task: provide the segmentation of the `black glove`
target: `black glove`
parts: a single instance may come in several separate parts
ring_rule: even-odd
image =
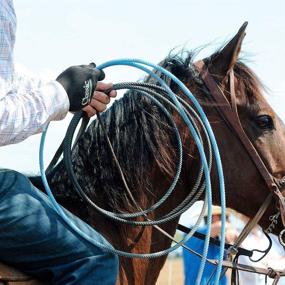
[[[90,103],[93,93],[95,90],[98,80],[103,80],[105,76],[104,72],[99,70],[95,68],[96,66],[93,62],[88,65],[71,66],[60,74],[56,79],[64,88],[67,93],[70,102],[70,106],[69,111],[78,111]]]

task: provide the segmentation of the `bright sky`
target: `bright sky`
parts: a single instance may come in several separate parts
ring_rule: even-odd
[[[285,42],[284,32],[285,28],[285,22],[284,18],[285,4],[284,0],[269,1],[265,0],[218,0],[214,1],[190,0],[146,0],[142,1],[124,0],[119,1],[113,0],[96,1],[92,0],[14,0],[16,12],[18,17],[18,27],[15,51],[15,61],[37,75],[53,78],[69,65],[87,63],[94,61],[99,64],[111,59],[131,57],[146,59],[155,63],[161,61],[174,47],[186,47],[190,49],[211,43],[213,45],[202,53],[208,55],[213,49],[223,43],[235,34],[244,21],[249,21],[243,49],[250,65],[263,81],[271,89],[270,102],[284,120],[285,118],[284,102],[285,90],[284,72],[285,60],[284,52]],[[15,169],[25,172],[38,172],[38,160],[39,134],[18,145],[0,148],[1,166]],[[51,125],[47,147],[47,160],[51,157],[65,130],[69,119],[60,122],[56,122]],[[107,80],[115,82],[139,79],[141,75],[131,70],[114,69],[112,72],[107,69]]]

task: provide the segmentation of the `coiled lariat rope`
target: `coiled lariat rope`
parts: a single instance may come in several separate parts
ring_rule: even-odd
[[[124,185],[132,202],[137,209],[137,213],[114,213],[106,210],[100,207],[86,195],[77,180],[71,164],[71,157],[72,139],[76,128],[82,116],[82,111],[74,116],[68,128],[64,144],[64,160],[69,176],[73,183],[78,194],[91,206],[103,214],[116,221],[129,224],[142,226],[151,225],[172,239],[176,244],[169,248],[155,253],[131,253],[122,251],[96,241],[91,238],[83,232],[69,219],[64,210],[56,201],[49,187],[45,173],[43,155],[47,126],[43,133],[40,146],[40,170],[44,186],[54,208],[62,218],[70,227],[74,231],[89,242],[109,252],[115,253],[121,256],[133,258],[153,258],[165,255],[175,250],[180,246],[184,246],[189,250],[184,244],[193,234],[199,226],[207,208],[208,215],[205,242],[196,284],[200,284],[206,261],[209,244],[211,223],[212,208],[212,196],[210,176],[210,171],[212,164],[212,150],[217,168],[222,213],[221,220],[222,224],[221,229],[221,236],[220,249],[217,268],[215,275],[215,284],[218,285],[223,262],[225,242],[225,213],[226,209],[223,171],[220,157],[216,141],[213,132],[206,116],[202,108],[196,99],[185,85],[181,81],[168,71],[160,66],[138,59],[121,59],[107,62],[97,67],[102,70],[108,67],[119,65],[125,65],[137,68],[146,72],[158,82],[160,86],[151,84],[141,83],[129,83],[115,84],[113,89],[132,89],[151,99],[162,111],[165,115],[175,133],[177,142],[178,164],[177,162],[176,173],[170,186],[161,199],[148,209],[141,209],[133,197],[122,172],[121,175]],[[179,178],[182,166],[182,144],[178,129],[170,114],[162,103],[167,104],[174,110],[178,112],[187,126],[196,144],[201,160],[200,170],[194,186],[183,202],[164,216],[157,220],[152,220],[148,218],[147,214],[158,208],[168,199],[175,187]],[[205,189],[205,201],[200,214],[196,223],[191,230],[181,241],[177,241],[157,225],[165,223],[179,216],[192,206],[201,196]],[[150,67],[160,72],[175,82],[184,95],[193,103],[195,110],[186,101],[175,95],[166,83],[156,74],[147,68]],[[207,157],[204,150],[204,146],[200,132],[196,122],[198,122],[206,140]],[[138,221],[130,220],[139,216],[143,217],[145,221]],[[99,114],[98,119],[104,131],[104,127]],[[109,146],[112,152],[112,147],[110,142],[107,138]],[[119,161],[115,162],[120,170]],[[202,181],[203,174],[205,181]]]

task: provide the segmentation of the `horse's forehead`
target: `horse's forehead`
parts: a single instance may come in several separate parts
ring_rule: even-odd
[[[267,100],[264,95],[263,95],[261,91],[257,90],[259,91],[254,92],[251,96],[252,100],[248,100],[252,102],[252,104],[256,104],[260,106],[260,107],[264,107],[265,108],[270,107],[270,106]]]
[[[275,113],[264,94],[262,88],[257,88],[253,90],[250,90],[250,91],[245,88],[241,88],[239,92],[236,93],[243,99],[237,101],[241,104],[239,105],[243,105],[250,109],[259,110],[257,111],[265,113],[269,114],[274,115]]]
[[[274,115],[275,113],[273,109],[270,105],[268,101],[264,95],[260,92],[254,96],[254,104],[257,104],[261,112],[266,112],[268,114]]]

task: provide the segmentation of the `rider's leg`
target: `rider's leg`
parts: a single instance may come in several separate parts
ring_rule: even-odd
[[[118,260],[117,256],[103,251],[87,242],[71,231],[58,215],[52,208],[46,196],[32,186],[28,179],[23,175],[14,171],[0,170],[0,260],[17,267],[23,271],[32,275],[52,281],[52,284],[71,285],[115,284],[118,270]],[[73,215],[68,213],[75,223],[86,233],[95,240],[105,244],[109,244],[104,238],[88,225]]]

